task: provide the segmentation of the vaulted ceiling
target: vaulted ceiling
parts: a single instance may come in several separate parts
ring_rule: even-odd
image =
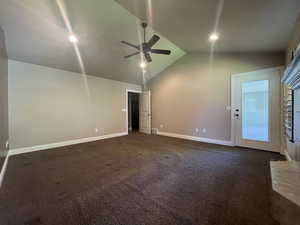
[[[300,11],[300,0],[294,0],[99,0],[0,0],[0,26],[5,30],[8,58],[16,60],[76,72],[84,72],[91,75],[138,84],[142,84],[142,74],[140,66],[140,55],[127,59],[122,57],[135,51],[119,42],[125,40],[134,43],[140,43],[141,29],[140,24],[141,20],[147,20],[163,39],[154,47],[170,49],[172,52],[171,56],[153,55],[153,61],[147,68],[146,76],[148,80],[176,61],[187,52],[209,52],[212,46],[208,39],[209,34],[215,30],[219,31],[220,39],[214,47],[216,51],[225,52],[271,52],[284,51],[287,46],[293,26]],[[70,28],[79,37],[78,52],[68,39]],[[147,34],[149,38],[155,32],[150,29]]]
[[[154,29],[158,31],[178,46],[188,52],[202,51],[210,51],[211,46],[208,40],[209,34],[216,29],[220,34],[220,40],[215,47],[217,51],[230,52],[266,51],[270,52],[277,51],[284,51],[287,46],[293,27],[300,12],[300,0],[115,0],[141,19],[149,19],[152,23]]]
[[[26,0],[0,0],[0,26],[5,30],[6,36],[6,46],[9,59],[51,67],[80,73],[85,71],[86,74],[122,81],[139,84],[142,84],[142,72],[139,66],[140,62],[140,55],[125,60],[123,56],[135,52],[135,50],[120,43],[123,40],[138,44],[141,28],[139,19],[114,1],[110,0]],[[155,47],[160,48],[166,48],[172,51],[171,56],[157,55],[152,55],[153,61],[148,67],[146,75],[148,79],[157,74],[180,57],[186,53],[165,38],[163,37]],[[77,54],[73,44],[68,41],[69,32],[68,28],[72,30],[79,38]],[[153,31],[149,29],[147,35],[149,38]]]

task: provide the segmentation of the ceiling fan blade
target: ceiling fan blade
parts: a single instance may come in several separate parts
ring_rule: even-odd
[[[149,53],[147,52],[148,53],[144,53],[145,59],[146,59],[148,63],[153,61],[152,60],[152,59]]]
[[[129,46],[134,48],[138,50],[140,50],[140,47],[138,46],[125,41],[121,41],[121,43],[122,43]]]
[[[160,37],[156,35],[153,35],[151,39],[149,40],[147,44],[149,48],[150,48],[156,44],[160,39]]]
[[[171,51],[170,50],[156,49],[151,49],[151,53],[159,54],[170,55],[171,53]]]
[[[140,52],[136,52],[129,55],[123,57],[126,58],[127,58],[140,54]]]

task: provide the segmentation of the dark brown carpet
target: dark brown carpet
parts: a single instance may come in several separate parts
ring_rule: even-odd
[[[269,161],[282,159],[281,155],[262,151],[206,144],[166,137],[145,135],[136,133],[132,135],[49,150],[19,155],[10,158],[3,186],[0,192],[0,225],[193,225],[279,225],[272,218],[270,214],[270,194],[271,190],[269,166]]]

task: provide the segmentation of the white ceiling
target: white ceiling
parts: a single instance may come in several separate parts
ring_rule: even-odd
[[[269,52],[282,51],[286,49],[291,33],[297,17],[300,11],[300,0],[115,0],[134,14],[143,19],[148,18],[153,24],[154,29],[162,34],[178,46],[189,52],[200,51],[205,52],[210,51],[211,46],[208,40],[209,34],[214,31],[216,26],[221,37],[216,46],[216,50],[226,52],[232,52],[265,51]]]
[[[91,75],[138,84],[142,84],[142,75],[141,68],[139,68],[140,56],[136,56],[126,60],[122,57],[135,51],[119,42],[125,40],[134,43],[139,43],[138,34],[140,30],[140,21],[128,11],[114,1],[109,0],[23,0],[0,0],[0,26],[5,30],[6,36],[6,42],[8,57],[12,59],[35,64],[76,72],[83,71],[73,46],[68,40],[68,30],[63,18],[62,13],[59,9],[59,2],[64,4],[65,19],[69,21],[72,28],[79,38],[78,47],[86,73]],[[153,61],[147,68],[147,78],[149,79],[164,69],[186,53],[164,37],[163,36],[160,42],[154,47],[170,49],[172,52],[171,56],[153,55]],[[152,36],[152,31],[148,31],[148,37]]]

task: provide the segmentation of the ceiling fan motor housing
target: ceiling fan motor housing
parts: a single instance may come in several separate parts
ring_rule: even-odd
[[[142,42],[142,50],[145,54],[146,53],[151,51],[151,49],[148,44],[144,42],[143,44]]]

